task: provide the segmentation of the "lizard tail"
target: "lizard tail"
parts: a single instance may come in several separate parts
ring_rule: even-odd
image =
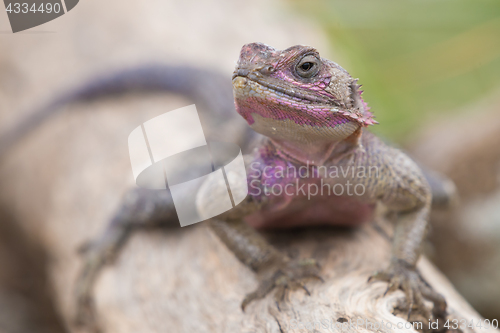
[[[73,103],[81,103],[103,98],[111,97],[131,92],[172,92],[184,95],[203,107],[211,117],[227,120],[238,116],[235,112],[230,78],[210,71],[192,67],[177,67],[165,65],[149,65],[130,69],[122,70],[95,78],[68,91],[42,107],[32,112],[0,137],[0,160],[12,148],[32,131],[40,126],[63,110],[63,106]]]

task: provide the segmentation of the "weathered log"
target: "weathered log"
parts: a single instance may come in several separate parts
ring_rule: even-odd
[[[281,249],[295,257],[314,257],[321,263],[324,282],[310,281],[307,285],[310,296],[303,290],[288,292],[286,301],[278,306],[272,296],[250,305],[244,314],[239,308],[243,295],[256,287],[256,281],[252,273],[238,261],[210,231],[206,226],[200,225],[168,234],[137,234],[121,255],[116,265],[109,269],[99,282],[97,289],[97,309],[106,332],[193,332],[356,332],[360,331],[375,332],[411,332],[411,327],[419,328],[430,323],[407,323],[405,313],[393,309],[399,307],[404,295],[400,291],[383,297],[387,285],[381,282],[367,283],[368,276],[375,270],[386,266],[391,242],[372,225],[352,230],[328,228],[303,229],[269,234],[271,241]],[[477,323],[481,318],[456,292],[446,279],[423,257],[418,265],[425,279],[447,298],[449,305],[449,319],[464,320]],[[400,313],[401,317],[394,316],[393,312]],[[467,328],[463,332],[473,332]]]

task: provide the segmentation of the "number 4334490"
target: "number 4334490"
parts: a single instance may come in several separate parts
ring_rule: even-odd
[[[61,10],[61,6],[58,2],[54,4],[50,3],[33,4],[30,8],[28,3],[9,3],[5,10],[9,13],[22,13],[26,14],[30,12],[33,13],[41,12],[42,13],[59,13]]]

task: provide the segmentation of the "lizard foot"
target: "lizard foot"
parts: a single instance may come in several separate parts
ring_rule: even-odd
[[[412,311],[416,311],[425,318],[429,320],[434,316],[434,318],[443,318],[446,313],[446,302],[443,296],[435,291],[421,276],[416,268],[402,261],[393,261],[386,270],[374,273],[367,281],[376,280],[385,281],[389,283],[388,287],[384,295],[395,290],[400,289],[405,293],[409,321]],[[431,301],[434,304],[431,312],[424,302],[424,299]]]
[[[303,260],[290,261],[286,261],[278,266],[268,270],[263,274],[261,276],[258,288],[254,291],[246,295],[241,305],[242,310],[244,311],[247,305],[255,300],[264,298],[268,294],[275,288],[275,299],[278,306],[283,301],[284,301],[287,290],[295,290],[301,288],[310,296],[310,293],[304,284],[304,280],[311,278],[317,279],[323,281],[319,274],[319,266],[314,259],[301,259]]]

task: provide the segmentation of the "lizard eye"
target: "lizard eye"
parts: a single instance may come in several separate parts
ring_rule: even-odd
[[[298,75],[304,78],[309,78],[315,75],[319,72],[319,59],[316,57],[312,55],[307,55],[301,59],[297,64],[296,67],[296,71]]]

